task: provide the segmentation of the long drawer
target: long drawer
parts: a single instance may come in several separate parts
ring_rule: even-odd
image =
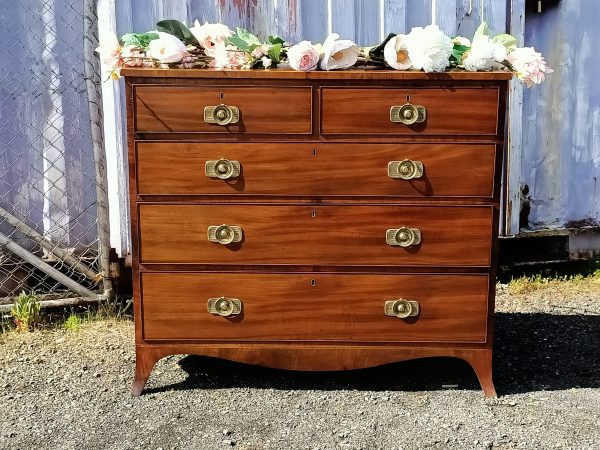
[[[486,342],[489,280],[488,275],[371,275],[319,274],[254,274],[232,273],[207,274],[191,273],[142,273],[144,337],[149,340],[171,339],[269,341],[296,341],[419,342]],[[403,299],[418,303],[418,315],[402,318],[385,314],[385,303]],[[225,317],[208,311],[208,300],[222,298],[240,300],[240,308],[235,315]]]
[[[331,205],[326,206],[229,204],[195,205],[172,204],[139,204],[140,245],[141,263],[257,264],[318,265],[351,266],[355,265],[472,266],[490,266],[491,258],[493,206]],[[241,229],[238,241],[226,245],[210,241],[208,231],[223,224]],[[225,237],[236,234],[233,228],[225,229]]]
[[[374,134],[407,135],[496,135],[498,131],[498,118],[499,88],[456,88],[442,89],[420,88],[322,88],[322,109],[321,128],[323,134]],[[409,125],[391,120],[391,107],[396,108],[396,115],[401,115],[407,110],[402,108],[406,104],[424,108],[425,113],[422,117],[423,121]]]
[[[136,142],[138,193],[142,195],[236,195],[348,196],[447,197],[493,197],[493,191],[496,148],[494,144],[394,144],[250,143],[238,144],[208,143]],[[222,165],[224,174],[215,174],[214,167],[219,161]]]
[[[307,134],[312,132],[312,89],[308,87],[228,87],[210,86],[204,87],[182,86],[135,86],[135,130],[139,132],[188,132],[245,134],[249,133],[276,134]],[[229,120],[229,108],[237,108],[238,118],[224,125],[206,120],[205,108],[212,108],[221,105],[228,107],[223,110],[225,120]]]

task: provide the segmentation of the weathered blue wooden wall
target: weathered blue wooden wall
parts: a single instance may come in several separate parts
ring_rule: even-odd
[[[380,43],[381,37],[390,32],[399,33],[409,31],[413,27],[437,23],[449,34],[460,34],[471,36],[484,16],[496,33],[504,32],[506,28],[506,3],[502,0],[118,0],[117,5],[117,28],[120,33],[131,31],[146,31],[152,29],[156,21],[165,18],[174,18],[190,23],[194,20],[225,23],[231,27],[240,26],[251,29],[260,35],[279,34],[290,42],[296,42],[302,39],[322,42],[329,32],[335,31],[345,38],[354,40],[360,45],[370,45]]]
[[[598,24],[598,0],[563,0],[551,8],[543,8],[541,14],[533,13],[526,16],[525,44],[534,46],[544,54],[555,72],[547,78],[546,84],[525,91],[523,107],[523,146],[520,177],[521,185],[528,187],[531,205],[529,224],[531,228],[568,226],[575,222],[584,220],[590,224],[599,222],[600,218],[600,53],[597,49],[600,41],[600,28]]]

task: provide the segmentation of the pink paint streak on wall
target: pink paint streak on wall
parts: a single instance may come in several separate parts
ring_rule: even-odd
[[[237,10],[239,19],[245,18],[247,14],[248,4],[248,0],[218,0],[221,11],[227,11],[227,15],[231,17],[231,13],[233,10]]]

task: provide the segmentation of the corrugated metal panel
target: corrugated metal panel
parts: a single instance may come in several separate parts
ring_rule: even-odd
[[[62,245],[83,248],[95,245],[98,235],[95,225],[95,187],[89,178],[94,171],[90,124],[83,70],[83,36],[82,2],[72,5],[67,2],[55,0],[27,0],[19,2],[9,2],[0,6],[0,141],[0,205],[43,235]],[[10,235],[14,230],[3,222],[1,231]]]
[[[600,110],[600,65],[595,48],[600,39],[597,16],[598,0],[560,1],[552,8],[544,7],[541,15],[536,13],[526,16],[525,44],[534,46],[545,55],[555,72],[548,77],[545,85],[524,91],[523,118],[523,140],[521,184],[529,187],[530,205],[529,225],[534,228],[566,226],[567,222],[588,219],[588,223],[600,220]]]

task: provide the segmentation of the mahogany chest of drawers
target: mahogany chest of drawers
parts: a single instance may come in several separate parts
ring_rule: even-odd
[[[137,359],[133,395],[140,394],[156,360],[171,354],[199,354],[263,366],[297,370],[346,370],[423,357],[448,356],[465,359],[474,368],[486,396],[495,396],[491,370],[496,252],[508,72],[477,73],[457,72],[434,74],[377,70],[351,70],[335,72],[169,70],[127,69],[126,74]]]

